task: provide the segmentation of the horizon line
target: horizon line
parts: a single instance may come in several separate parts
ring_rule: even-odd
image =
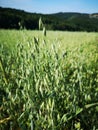
[[[23,9],[11,7],[8,7],[0,6],[0,8],[11,9],[13,9],[23,11],[27,13],[33,13],[46,15],[45,14],[49,15],[47,14],[52,14],[65,13],[73,13],[86,14],[97,14],[98,12],[88,13],[90,12],[85,12],[71,11],[61,11],[49,13],[39,12],[28,11]]]

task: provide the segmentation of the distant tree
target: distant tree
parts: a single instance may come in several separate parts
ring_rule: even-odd
[[[72,13],[64,13],[50,14],[46,15],[34,13],[28,13],[22,10],[19,10],[7,8],[1,8],[0,6],[0,28],[9,29],[25,29],[23,28],[34,30],[36,29],[43,30],[45,36],[46,34],[46,29],[51,30],[59,30],[66,31],[64,30],[73,31],[86,31],[91,32],[89,31],[94,31],[98,32],[98,18],[94,17],[92,17],[88,14]]]

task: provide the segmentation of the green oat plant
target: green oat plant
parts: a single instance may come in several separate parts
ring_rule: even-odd
[[[6,46],[1,44],[0,48],[0,76],[1,74],[0,83],[0,129],[3,130],[19,130],[17,129],[24,130],[85,130],[89,129],[90,130],[94,130],[98,129],[98,86],[98,55],[97,48],[98,50],[98,45],[97,41],[91,42],[86,50],[87,45],[82,45],[71,50],[69,49],[64,52],[63,53],[59,51],[59,47],[56,47],[56,44],[54,44],[57,40],[50,44],[50,48],[47,42],[47,37],[42,41],[38,38],[34,36],[32,41],[25,42],[19,43],[14,47],[15,51],[13,49],[10,53]],[[91,50],[87,51],[89,47]],[[23,32],[25,36],[26,32]]]

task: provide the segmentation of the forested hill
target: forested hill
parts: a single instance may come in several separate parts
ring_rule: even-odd
[[[91,14],[71,13],[61,13],[63,12],[52,14],[47,14],[29,13],[22,10],[13,9],[9,8],[4,8],[0,7],[0,28],[7,29],[20,29],[20,25],[22,29],[23,28],[30,29],[36,30],[34,29],[38,29],[38,22],[40,17],[41,17],[43,22],[45,25],[47,30],[58,30],[79,31],[89,31],[87,32],[93,31],[98,32],[98,13]]]

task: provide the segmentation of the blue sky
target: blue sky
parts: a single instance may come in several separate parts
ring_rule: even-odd
[[[30,12],[45,13],[49,13],[64,12],[73,12],[88,13],[95,13],[97,12],[98,14],[98,0],[0,0],[0,6],[3,7],[9,7],[13,8],[20,9]]]

